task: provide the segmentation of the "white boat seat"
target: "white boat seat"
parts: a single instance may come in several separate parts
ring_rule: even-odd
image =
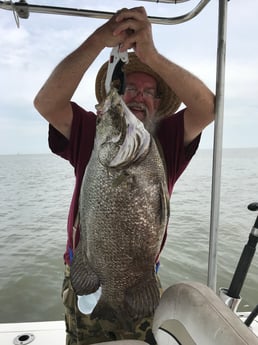
[[[153,330],[154,335],[159,345],[175,344],[186,345],[258,345],[258,339],[252,332],[220,299],[212,290],[205,285],[194,282],[183,282],[172,286],[167,289],[162,296],[160,303],[154,315]]]

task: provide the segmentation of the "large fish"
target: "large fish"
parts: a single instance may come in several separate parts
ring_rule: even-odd
[[[100,110],[97,120],[96,134],[93,152],[84,174],[79,201],[80,238],[71,267],[71,279],[73,287],[78,295],[89,294],[97,290],[101,286],[102,290],[100,298],[90,317],[106,318],[110,320],[128,318],[135,320],[152,315],[159,302],[160,294],[154,271],[155,261],[159,252],[169,215],[169,199],[167,189],[166,174],[160,154],[154,139],[146,129],[141,121],[137,119],[124,103],[114,87],[112,88]]]

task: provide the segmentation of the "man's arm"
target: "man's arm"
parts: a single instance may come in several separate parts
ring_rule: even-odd
[[[70,101],[84,74],[103,48],[116,46],[123,40],[125,33],[122,33],[117,36],[113,36],[113,32],[117,24],[114,16],[112,18],[99,28],[79,47],[58,64],[35,98],[34,105],[41,115],[69,140],[73,114]]]
[[[185,145],[189,144],[193,139],[197,137],[206,126],[213,121],[215,116],[214,109],[215,98],[213,93],[208,89],[202,81],[186,70],[165,58],[159,54],[153,54],[152,58],[149,60],[149,64],[168,84],[187,107],[184,113],[184,141]]]
[[[194,138],[198,136],[201,132],[209,123],[213,121],[215,116],[214,109],[215,98],[213,93],[206,87],[202,81],[186,70],[159,54],[155,47],[152,36],[151,24],[143,7],[139,7],[129,10],[123,9],[118,15],[116,19],[120,24],[115,31],[118,36],[122,30],[130,30],[131,34],[124,40],[122,50],[130,48],[134,48],[135,52],[141,61],[150,66],[155,72],[161,76],[187,107],[184,116],[184,139],[185,145],[189,144]]]

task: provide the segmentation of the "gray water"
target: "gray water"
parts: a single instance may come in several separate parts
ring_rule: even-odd
[[[19,322],[63,319],[63,308],[60,296],[63,274],[63,256],[66,240],[66,221],[74,180],[72,167],[65,161],[50,154],[48,155],[12,155],[0,156],[0,276],[0,322]],[[168,238],[161,257],[160,277],[165,288],[180,281],[191,280],[207,283],[208,252],[212,158],[212,152],[208,150],[200,150],[176,185],[171,201],[171,218],[168,231]],[[247,211],[247,204],[258,201],[258,149],[225,149],[223,153],[220,218],[218,250],[218,269],[217,286],[228,287],[240,256],[256,217],[257,213]],[[240,306],[241,310],[251,310],[258,302],[258,253],[254,258],[241,293],[243,299]]]

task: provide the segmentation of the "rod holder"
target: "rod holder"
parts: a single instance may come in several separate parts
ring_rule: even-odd
[[[219,296],[224,303],[235,313],[236,313],[239,305],[242,299],[240,295],[238,298],[235,298],[228,296],[228,289],[223,287],[219,289]]]

